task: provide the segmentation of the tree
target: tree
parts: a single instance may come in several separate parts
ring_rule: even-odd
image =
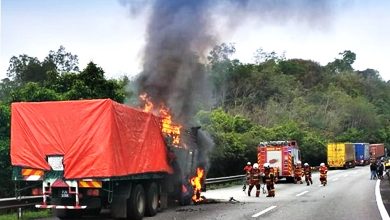
[[[33,82],[28,82],[28,83],[12,91],[11,96],[12,102],[31,101],[39,102],[40,101],[49,101],[62,100],[62,96],[54,91],[50,89],[41,86],[37,83]]]
[[[49,51],[49,55],[44,59],[43,64],[52,65],[52,68],[55,68],[56,71],[61,73],[66,72],[80,71],[79,70],[78,63],[79,63],[77,55],[72,55],[69,51],[68,53],[62,45],[61,45],[59,49],[55,52],[52,50]]]
[[[213,83],[214,88],[213,91],[213,95],[216,100],[217,105],[222,105],[223,107],[226,100],[227,86],[230,69],[233,65],[233,61],[229,58],[234,54],[236,50],[233,44],[227,44],[223,43],[223,44],[215,46],[210,52],[209,57],[208,55],[208,60],[211,66],[209,71],[210,77]]]
[[[48,56],[41,63],[37,58],[26,55],[14,56],[10,59],[10,65],[7,73],[9,77],[4,79],[0,82],[0,182],[0,197],[9,196],[13,196],[13,186],[11,178],[12,171],[9,154],[10,150],[10,103],[23,101],[33,101],[38,102],[42,101],[90,99],[95,98],[110,98],[118,102],[123,102],[126,95],[131,95],[131,93],[126,93],[125,88],[129,82],[128,78],[118,79],[106,79],[102,68],[91,62],[87,66],[83,71],[78,72],[78,60],[76,55],[66,52],[62,45],[58,51],[50,51]]]
[[[345,50],[345,51],[338,54],[342,56],[342,59],[337,59],[336,57],[335,61],[334,61],[330,63],[326,66],[331,73],[340,73],[346,71],[353,71],[352,65],[356,59],[356,54],[349,50]]]
[[[35,57],[31,57],[25,54],[21,55],[17,56],[19,57],[13,56],[10,60],[10,64],[8,69],[7,72],[8,77],[20,83],[31,82],[41,82],[45,80],[46,78],[46,73],[43,71],[41,62]]]
[[[279,55],[274,51],[270,52],[266,52],[261,48],[260,48],[256,50],[254,58],[255,59],[255,63],[258,64],[264,63],[272,60],[277,62],[285,60],[285,54]]]
[[[0,197],[7,197],[13,195],[13,190],[10,190],[13,186],[11,179],[11,169],[9,153],[9,147],[10,125],[10,110],[9,105],[0,103],[0,171],[1,169],[0,176]]]
[[[19,57],[14,56],[10,59],[10,63],[9,67],[7,71],[7,75],[13,80],[17,81],[18,83],[37,82],[42,83],[48,79],[48,72],[51,72],[51,74],[57,75],[60,73],[74,71],[78,71],[78,59],[77,55],[73,55],[70,53],[65,51],[65,47],[62,46],[55,52],[51,50],[46,58],[44,58],[43,62],[39,61],[37,57],[31,57],[25,54],[17,56]]]

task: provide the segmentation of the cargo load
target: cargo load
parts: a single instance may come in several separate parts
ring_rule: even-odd
[[[152,114],[120,104],[108,99],[101,100],[69,101],[60,102],[12,103],[11,140],[11,164],[15,166],[38,169],[47,171],[51,169],[46,157],[53,155],[63,155],[64,175],[65,179],[116,177],[145,173],[160,172],[173,172],[167,161],[167,151],[161,131],[161,126],[158,118]]]
[[[351,143],[328,143],[327,148],[327,158],[328,164],[330,168],[347,168],[354,167],[355,165],[355,145]]]
[[[29,102],[13,103],[11,109],[11,142],[10,151],[13,170],[12,178],[15,182],[15,192],[19,195],[42,195],[42,204],[36,204],[36,208],[53,209],[56,216],[60,218],[77,217],[84,214],[91,215],[99,214],[100,210],[104,208],[109,209],[113,218],[142,219],[144,215],[153,217],[159,209],[166,208],[169,200],[186,206],[200,197],[200,189],[196,188],[197,192],[196,199],[191,181],[204,166],[198,163],[203,156],[199,152],[197,142],[198,127],[185,128],[180,136],[181,126],[176,126],[170,120],[168,125],[165,118],[143,110],[117,103],[109,99],[92,100],[37,102]],[[205,174],[196,181],[204,185]],[[176,143],[182,137],[185,143]],[[31,190],[31,194],[25,194],[26,190]],[[170,132],[171,125],[176,133]]]
[[[369,164],[370,160],[369,145],[368,143],[354,143],[355,149],[355,160],[356,158],[355,164],[358,165],[365,165]]]
[[[380,159],[385,156],[385,148],[383,143],[378,143],[380,144],[371,144],[369,145],[370,151],[369,149],[370,153],[370,156],[372,160],[379,159]]]

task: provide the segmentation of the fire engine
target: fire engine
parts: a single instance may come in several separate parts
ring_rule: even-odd
[[[268,142],[260,142],[257,149],[257,158],[259,166],[263,168],[263,164],[269,162],[270,166],[274,168],[276,177],[279,180],[283,178],[290,182],[294,182],[294,168],[296,163],[301,160],[300,157],[300,151],[296,141],[270,141]]]

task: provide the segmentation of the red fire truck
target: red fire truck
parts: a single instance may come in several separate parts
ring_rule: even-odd
[[[263,167],[264,163],[269,163],[272,168],[276,169],[276,175],[279,180],[283,178],[290,182],[294,182],[294,166],[300,159],[300,153],[299,148],[296,141],[271,141],[267,142],[262,142],[258,145],[257,156],[259,167]]]

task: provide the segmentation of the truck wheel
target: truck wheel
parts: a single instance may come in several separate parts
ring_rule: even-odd
[[[181,206],[186,206],[191,205],[192,201],[192,195],[186,195],[181,197],[179,202]]]
[[[137,184],[133,189],[131,193],[130,198],[127,203],[127,211],[128,209],[127,215],[128,219],[136,220],[140,220],[143,218],[145,210],[145,193],[143,188],[141,184]]]
[[[54,212],[54,214],[57,218],[62,219],[79,219],[82,215],[82,210],[78,210],[60,209],[55,209]]]
[[[98,216],[100,214],[101,210],[101,208],[94,208],[92,209],[85,209],[83,213],[83,215],[90,216]]]
[[[147,185],[146,192],[146,198],[145,215],[148,216],[153,216],[157,214],[158,208],[158,187],[156,183],[154,182],[150,183],[152,184]]]

